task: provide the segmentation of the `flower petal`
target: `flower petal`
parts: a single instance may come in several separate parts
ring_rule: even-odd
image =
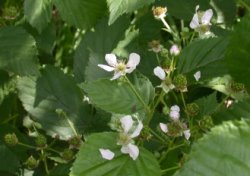
[[[114,75],[110,80],[114,80],[117,79],[123,75],[122,72],[115,72]]]
[[[136,145],[129,143],[128,145],[122,146],[121,151],[121,152],[125,154],[129,154],[130,157],[134,160],[136,160],[139,155],[139,149]]]
[[[138,124],[136,128],[132,134],[130,136],[131,138],[135,138],[135,137],[139,136],[140,133],[143,127],[143,126],[142,122],[138,120]]]
[[[155,69],[154,67],[154,71],[153,71],[156,76],[162,80],[165,80],[166,76],[166,75],[165,71],[160,67],[158,65]]]
[[[116,56],[113,54],[106,54],[105,57],[106,62],[111,66],[114,67],[118,64],[117,61]]]
[[[186,140],[190,140],[189,139],[191,135],[189,128],[188,130],[183,131],[184,137],[185,135]]]
[[[137,67],[130,67],[125,70],[126,73],[130,73],[134,71],[136,68]]]
[[[131,128],[134,122],[131,116],[129,115],[127,115],[125,116],[120,119],[121,125],[125,133],[129,133],[128,132]]]
[[[126,66],[130,68],[131,67],[135,68],[139,63],[140,61],[140,56],[139,55],[135,53],[131,53],[129,56],[129,59],[126,65]]]
[[[201,73],[202,72],[198,71],[193,75],[196,81],[200,81],[199,80],[201,77]]]
[[[180,113],[177,111],[173,111],[171,110],[169,114],[170,118],[174,121],[178,121],[180,116]]]
[[[114,67],[111,67],[107,65],[102,64],[98,64],[98,68],[99,67],[109,72],[116,70],[115,69]]]
[[[195,13],[190,23],[190,28],[194,29],[198,27],[200,25],[199,22],[198,14],[196,13]]]
[[[213,15],[213,13],[212,9],[208,9],[208,11],[207,9],[201,19],[201,23],[204,25],[206,25],[210,24],[210,21]]]
[[[160,129],[165,133],[169,132],[168,131],[168,129],[167,124],[161,123],[159,123]]]
[[[100,148],[99,150],[101,154],[103,159],[110,160],[112,160],[113,159],[115,155],[111,150],[107,149]]]
[[[175,111],[179,112],[180,110],[179,106],[177,105],[173,105],[172,107],[171,105],[171,109],[170,107],[171,111]]]

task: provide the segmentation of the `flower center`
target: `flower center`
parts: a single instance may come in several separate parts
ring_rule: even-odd
[[[124,72],[126,68],[126,65],[122,62],[118,63],[118,65],[116,66],[116,70],[120,72]]]
[[[167,8],[165,7],[153,7],[152,11],[153,9],[153,14],[155,17],[159,17],[167,12]]]
[[[126,145],[130,143],[131,143],[131,139],[129,135],[124,133],[120,133],[118,143],[122,145]]]

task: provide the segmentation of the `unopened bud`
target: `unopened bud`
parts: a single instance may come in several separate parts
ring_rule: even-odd
[[[187,81],[186,76],[185,76],[181,74],[177,75],[175,78],[174,76],[173,83],[175,86],[176,90],[183,92],[186,92],[187,90]]]
[[[198,116],[199,110],[199,106],[195,103],[189,103],[191,104],[187,104],[186,110],[187,114],[191,116],[192,117],[196,116],[197,114]]]
[[[7,134],[4,136],[5,143],[9,145],[10,146],[14,146],[18,143],[18,139],[15,133],[9,134],[11,133]]]
[[[32,155],[26,160],[25,165],[26,165],[28,169],[32,170],[36,168],[38,166],[39,162],[40,161],[36,160]]]
[[[63,155],[61,155],[64,160],[68,161],[72,160],[74,156],[74,152],[70,149],[65,149],[62,154]]]
[[[40,134],[39,134],[35,140],[36,145],[37,147],[42,148],[46,147],[47,143],[47,140],[45,136]]]

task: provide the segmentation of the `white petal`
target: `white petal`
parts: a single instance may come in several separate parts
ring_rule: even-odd
[[[165,71],[160,67],[158,65],[155,69],[154,67],[154,71],[153,71],[156,76],[162,80],[165,80],[166,76],[166,75]]]
[[[132,134],[133,135],[130,135],[131,138],[135,138],[135,137],[139,136],[140,133],[143,127],[143,125],[141,121],[138,121],[138,124],[136,128]]]
[[[175,106],[171,106],[170,110],[172,111],[176,111],[179,112],[180,110],[179,106],[177,105],[173,105]]]
[[[131,128],[133,124],[134,121],[133,120],[131,116],[130,115],[126,115],[128,116],[125,116],[120,119],[121,125],[125,133],[129,133],[128,132]]]
[[[196,81],[200,81],[199,80],[201,77],[201,73],[202,72],[198,71],[193,75]]]
[[[125,70],[126,73],[130,73],[134,71],[136,68],[137,67],[130,67]]]
[[[190,23],[190,28],[194,29],[198,27],[200,25],[199,22],[198,14],[196,12],[193,17],[191,22]]]
[[[128,145],[124,146],[122,146],[121,151],[121,152],[125,154],[129,154],[130,157],[134,160],[136,160],[139,155],[139,149],[136,145],[129,143]]]
[[[178,121],[180,116],[180,113],[177,111],[170,111],[169,115],[172,120],[174,121]]]
[[[189,139],[191,135],[190,130],[185,130],[184,132],[183,130],[184,137],[185,135],[186,140],[190,140]]]
[[[175,55],[175,56],[179,54],[180,52],[180,50],[176,44],[175,44],[173,45],[172,45],[170,49],[170,53],[171,55]]]
[[[114,75],[110,80],[114,80],[117,79],[123,75],[122,72],[115,72]]]
[[[113,54],[106,54],[105,57],[106,62],[111,66],[114,67],[118,64],[117,61],[116,56]]]
[[[107,149],[100,148],[99,150],[101,154],[103,159],[110,160],[112,160],[113,159],[115,155],[111,150]]]
[[[167,124],[161,123],[159,123],[161,130],[165,133],[169,132],[168,131],[168,129]]]
[[[111,67],[107,65],[99,64],[98,63],[98,67],[99,67],[109,72],[116,70],[115,69],[114,67]]]
[[[213,15],[213,13],[212,9],[208,9],[208,11],[207,9],[201,19],[201,23],[205,25],[210,24],[210,21]]]
[[[139,63],[140,61],[140,56],[139,55],[135,53],[131,53],[129,56],[129,59],[127,64],[125,65],[130,68],[131,67],[135,68]]]
[[[196,5],[195,11],[197,12],[199,8],[199,5]]]

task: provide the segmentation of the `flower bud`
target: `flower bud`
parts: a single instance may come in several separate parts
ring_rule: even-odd
[[[61,155],[64,160],[68,161],[72,160],[74,156],[74,152],[70,149],[65,149]]]
[[[174,56],[175,56],[179,55],[180,51],[179,47],[175,44],[171,46],[170,50],[170,54]]]
[[[161,63],[162,68],[165,70],[170,70],[171,66],[171,60],[169,59],[164,59]]]
[[[36,145],[37,147],[42,148],[46,147],[47,143],[47,140],[45,136],[40,134],[39,134],[35,140]]]
[[[205,117],[204,115],[202,119],[199,123],[200,127],[204,129],[208,129],[212,127],[213,127],[213,120],[211,116],[207,115],[205,115]]]
[[[231,90],[234,92],[240,92],[244,90],[245,88],[244,84],[235,82],[232,82],[230,86]]]
[[[28,169],[32,170],[36,168],[38,166],[39,162],[40,161],[36,160],[32,155],[25,161],[25,165],[26,165]]]
[[[70,148],[74,148],[79,149],[81,145],[82,142],[81,135],[77,135],[79,136],[74,136],[70,138],[68,142],[69,142],[70,146]]]
[[[9,134],[11,133],[9,133],[5,135],[4,138],[5,143],[9,145],[10,146],[14,146],[18,143],[18,139],[15,133]]]
[[[168,115],[170,111],[169,107],[165,106],[164,106],[162,110],[162,111],[164,115]]]
[[[189,103],[191,104],[187,104],[186,111],[189,116],[193,117],[197,115],[198,115],[199,111],[199,106],[195,103]]]
[[[187,90],[187,81],[186,76],[185,76],[181,74],[177,75],[175,78],[174,76],[173,83],[175,86],[176,90],[183,92],[186,92]]]

